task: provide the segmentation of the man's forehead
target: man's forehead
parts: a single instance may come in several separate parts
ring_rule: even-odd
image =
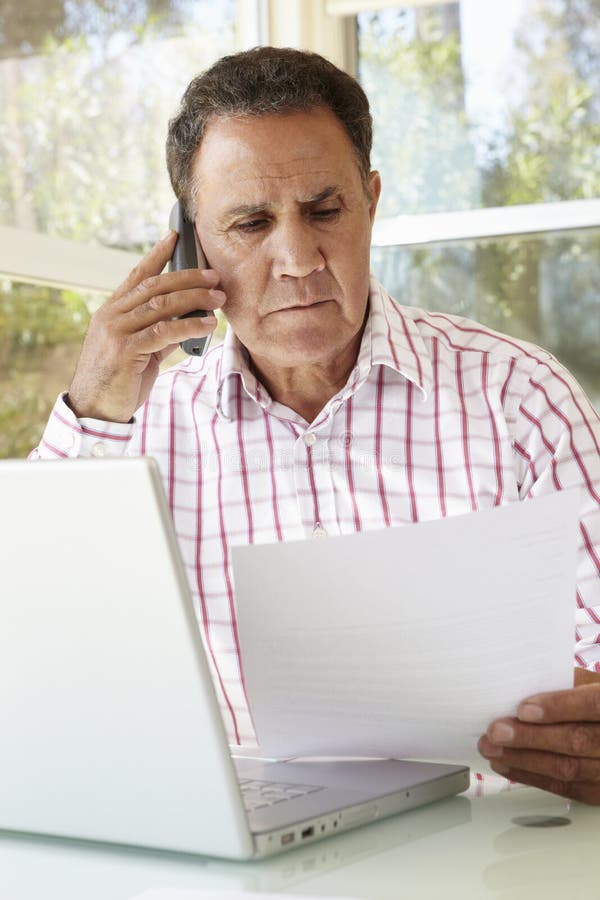
[[[305,181],[308,194],[317,193],[332,184],[354,179],[360,171],[353,147],[343,125],[331,111],[319,107],[313,110],[280,115],[226,117],[213,120],[207,128],[194,160],[193,174],[198,186],[219,181],[235,183],[236,190],[268,189],[278,183]]]
[[[238,139],[262,133],[268,136],[277,132],[284,132],[297,127],[309,137],[317,129],[326,130],[351,143],[350,138],[343,123],[331,109],[324,105],[318,105],[305,110],[286,110],[247,114],[243,113],[215,114],[208,119],[204,128],[202,142],[215,133],[233,135]]]

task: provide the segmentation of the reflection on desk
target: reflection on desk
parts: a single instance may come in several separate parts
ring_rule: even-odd
[[[456,900],[534,900],[542,897],[546,900],[597,894],[597,876],[594,869],[600,825],[600,810],[575,804],[568,810],[564,800],[531,788],[518,788],[474,799],[459,796],[292,851],[282,857],[251,863],[231,863],[195,857],[0,832],[0,896],[16,900],[126,900],[148,889],[165,887],[212,890],[276,891],[327,896],[344,895],[372,900],[398,900],[399,896]],[[554,828],[526,827],[519,822],[530,816],[568,818],[570,824]]]

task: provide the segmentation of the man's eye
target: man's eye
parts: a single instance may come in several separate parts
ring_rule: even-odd
[[[264,218],[259,218],[255,219],[242,222],[237,224],[237,229],[246,232],[250,232],[259,230],[264,227],[268,224],[268,220]]]
[[[314,211],[313,215],[318,219],[325,220],[330,220],[335,218],[341,213],[341,208],[337,207],[335,208],[330,208],[319,210]]]

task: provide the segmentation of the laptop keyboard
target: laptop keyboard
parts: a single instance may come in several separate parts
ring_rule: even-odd
[[[323,786],[306,785],[252,780],[241,780],[240,784],[244,805],[247,812],[251,812],[255,810],[288,801],[323,789]]]

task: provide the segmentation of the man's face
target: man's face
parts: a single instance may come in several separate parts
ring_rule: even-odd
[[[368,295],[369,253],[371,229],[380,188],[378,173],[370,174],[368,199],[352,146],[343,126],[329,109],[317,108],[309,112],[214,120],[208,127],[193,166],[197,200],[195,224],[209,264],[220,274],[220,285],[228,297],[223,308],[232,327],[257,364],[282,367],[334,363],[340,354],[358,341],[364,319]]]

